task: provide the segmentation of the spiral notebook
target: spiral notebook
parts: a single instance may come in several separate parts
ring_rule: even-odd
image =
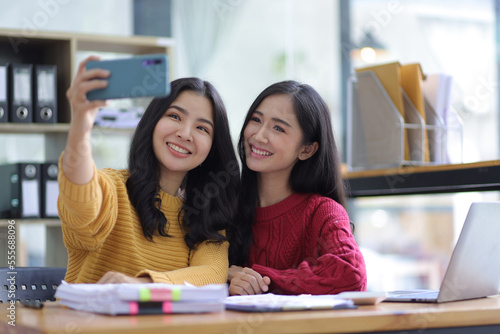
[[[268,293],[266,294],[249,295],[239,296],[231,296],[226,298],[224,303],[227,310],[231,310],[249,312],[274,312],[293,311],[316,310],[349,309],[357,308],[352,300],[344,299],[334,295],[280,295]]]

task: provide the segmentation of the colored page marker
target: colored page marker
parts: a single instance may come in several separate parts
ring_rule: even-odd
[[[172,301],[179,301],[181,298],[181,290],[179,289],[172,289]]]
[[[144,302],[145,301],[151,301],[151,291],[147,288],[144,287],[139,289],[139,300]]]

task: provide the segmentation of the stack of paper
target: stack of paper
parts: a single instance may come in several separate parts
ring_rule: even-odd
[[[451,93],[453,80],[452,76],[442,73],[435,73],[426,75],[426,78],[423,83],[423,91],[425,98],[430,104],[434,110],[441,118],[446,119],[447,113],[450,107],[451,101]]]
[[[224,300],[228,293],[228,288],[226,284],[197,287],[190,285],[177,285],[158,283],[136,284],[69,284],[63,281],[56,291],[55,297],[59,299],[60,304],[79,310],[112,315],[127,314],[157,314],[180,313],[196,313],[219,312],[224,310]]]
[[[144,108],[139,107],[126,109],[110,108],[107,107],[99,109],[94,124],[101,127],[111,128],[132,129],[136,128],[144,112]]]
[[[427,118],[429,124],[441,126],[445,129],[449,127],[448,120],[448,116],[451,106],[451,97],[453,80],[452,76],[442,73],[434,73],[427,75],[423,85],[423,91],[425,100],[429,105]],[[448,140],[448,131],[444,130],[440,134],[431,132],[430,140],[431,160],[440,163],[449,163],[450,161],[447,150]]]
[[[420,64],[416,63],[406,64],[401,66],[401,86],[421,118],[424,126],[427,124],[423,90],[422,91],[423,81],[423,73]],[[408,138],[410,147],[410,159],[419,160],[419,155],[423,153],[423,162],[430,162],[429,144],[427,131],[423,130],[423,140],[419,140],[419,138],[411,139],[409,133]],[[407,114],[411,113],[409,111],[404,113],[408,123],[411,116]],[[418,142],[422,142],[423,147],[420,146]],[[411,153],[417,151],[417,154],[413,155]]]

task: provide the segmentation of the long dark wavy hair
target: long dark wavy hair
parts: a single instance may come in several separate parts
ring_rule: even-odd
[[[186,175],[181,187],[185,199],[179,216],[183,216],[182,225],[186,233],[185,240],[190,249],[194,249],[200,243],[206,240],[220,242],[228,239],[218,232],[227,228],[233,217],[240,178],[238,164],[230,133],[226,110],[222,100],[215,88],[208,82],[195,78],[184,78],[172,81],[170,95],[152,100],[141,119],[134,134],[130,148],[128,166],[130,174],[126,184],[130,200],[139,217],[144,235],[147,239],[152,241],[154,235],[168,236],[168,222],[165,216],[161,211],[160,188],[159,184],[160,172],[159,162],[153,150],[153,132],[156,125],[165,112],[175,99],[184,91],[190,91],[207,98],[212,103],[214,124],[213,141],[210,151],[205,161],[199,166],[189,171]]]
[[[243,266],[247,259],[252,238],[252,227],[255,217],[255,211],[258,201],[258,190],[257,173],[248,168],[246,162],[244,131],[253,114],[265,98],[272,95],[282,94],[290,96],[293,102],[294,111],[303,132],[303,144],[307,145],[315,142],[319,144],[317,152],[309,159],[297,161],[292,170],[290,178],[292,190],[298,193],[316,193],[334,200],[345,207],[345,198],[344,185],[341,175],[341,159],[334,139],[329,110],[325,102],[317,92],[311,86],[293,81],[283,81],[272,85],[265,89],[255,100],[248,111],[241,130],[237,147],[242,165],[241,187],[242,191],[239,194],[236,215],[229,233],[230,239],[229,260],[230,264]]]

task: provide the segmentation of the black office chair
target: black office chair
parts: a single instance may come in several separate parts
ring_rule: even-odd
[[[0,270],[0,280],[1,284],[0,295],[0,303],[6,303],[11,300],[22,301],[55,301],[54,295],[57,287],[65,277],[66,268],[42,267],[18,267],[12,270],[3,266]]]

